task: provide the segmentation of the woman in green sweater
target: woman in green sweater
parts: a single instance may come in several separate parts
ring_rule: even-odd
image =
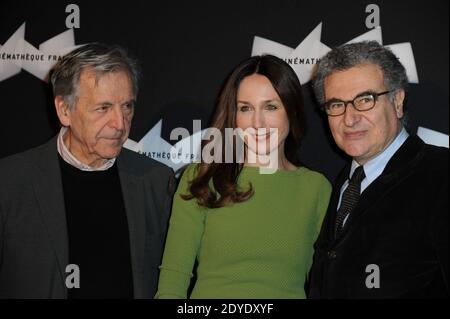
[[[229,155],[230,148],[218,142],[226,140],[215,137],[213,160],[206,158],[203,151],[202,163],[189,165],[182,177],[175,195],[156,298],[187,298],[196,259],[198,263],[196,278],[190,298],[305,298],[305,281],[312,262],[313,246],[319,231],[328,204],[331,188],[325,177],[300,165],[297,153],[304,128],[303,102],[299,80],[289,65],[274,56],[265,55],[250,58],[239,64],[229,76],[220,95],[212,126],[225,137],[226,128],[238,129]],[[202,150],[211,149],[211,144],[205,144]]]

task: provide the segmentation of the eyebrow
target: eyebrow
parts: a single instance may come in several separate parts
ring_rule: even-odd
[[[121,104],[124,105],[129,104],[133,104],[133,106],[136,102],[136,100],[134,99],[129,99],[131,100],[126,101],[123,103]]]
[[[277,102],[281,103],[282,102],[278,99],[273,99],[269,100],[265,100],[261,102],[265,104],[269,103],[276,102]],[[250,102],[246,101],[244,101],[238,100],[237,103],[250,104],[251,104]]]
[[[369,94],[373,94],[377,92],[373,90],[367,90],[359,93],[355,96],[354,96],[352,100],[358,97]],[[340,101],[344,101],[344,100],[334,97],[330,99],[325,102]]]
[[[95,104],[94,106],[112,106],[113,104],[113,103],[106,101],[102,102],[100,102]]]
[[[111,106],[115,104],[108,101],[101,101],[103,102],[96,103],[95,106]],[[135,99],[131,99],[129,100],[128,100],[120,104],[121,105],[131,104],[135,104]]]

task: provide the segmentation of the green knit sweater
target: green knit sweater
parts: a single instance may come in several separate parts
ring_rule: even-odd
[[[198,206],[195,199],[187,201],[180,198],[180,194],[187,194],[189,183],[196,174],[196,165],[190,165],[183,175],[174,198],[172,213],[161,269],[158,291],[155,298],[186,298],[195,260],[198,258],[197,279],[190,298],[305,298],[304,284],[312,262],[313,244],[317,238],[328,203],[331,190],[331,186],[324,176],[301,166],[295,171],[277,171],[273,174],[260,174],[257,167],[244,167],[239,177],[238,184],[245,190],[251,181],[255,193],[248,201],[216,209],[208,209]]]

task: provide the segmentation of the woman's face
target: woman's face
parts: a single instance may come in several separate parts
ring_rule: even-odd
[[[268,78],[259,74],[254,74],[244,78],[238,88],[236,106],[237,104],[236,119],[236,123],[237,127],[245,131],[241,136],[244,140],[248,153],[253,153],[257,155],[273,155],[273,152],[278,152],[278,157],[284,157],[284,146],[285,140],[289,133],[289,120],[284,106],[280,98]]]

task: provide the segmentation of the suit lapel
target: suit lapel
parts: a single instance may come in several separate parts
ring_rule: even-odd
[[[345,226],[340,237],[345,236],[345,233],[353,229],[358,221],[378,200],[382,200],[385,194],[390,192],[390,190],[398,184],[412,172],[412,167],[422,155],[421,151],[423,148],[424,143],[417,136],[410,136],[389,161],[386,166],[382,174],[377,178],[363,191],[356,207],[349,216],[346,227]]]
[[[49,237],[57,259],[59,271],[64,288],[66,292],[65,281],[66,274],[65,269],[69,262],[68,243],[68,238],[63,190],[60,168],[57,153],[56,138],[54,138],[44,145],[42,150],[33,161],[36,166],[36,172],[32,178],[33,187],[40,210],[43,221],[47,229]]]
[[[145,192],[142,179],[137,177],[127,170],[128,167],[126,159],[122,152],[118,159],[117,163],[127,218],[128,224],[130,244],[131,262],[133,275],[134,293],[134,298],[140,298],[143,294],[144,284],[143,271],[145,271],[144,266],[145,238],[146,227],[145,220],[145,215],[142,208],[145,200]]]
[[[327,238],[328,242],[333,242],[335,239],[334,235],[335,223],[337,211],[337,207],[339,203],[340,193],[342,186],[347,179],[350,171],[350,165],[346,165],[342,171],[337,178],[335,183],[334,183],[332,195],[330,199],[329,209],[327,214],[328,218],[326,221],[327,229]]]
[[[395,174],[383,175],[382,173],[377,179],[373,181],[361,195],[357,205],[351,213],[348,218],[346,227],[344,227],[344,230],[341,235],[344,235],[347,231],[352,229],[353,225],[364,215],[369,208],[375,204],[378,200],[382,200],[385,194],[390,192],[390,189],[401,181],[400,177],[396,178]]]

